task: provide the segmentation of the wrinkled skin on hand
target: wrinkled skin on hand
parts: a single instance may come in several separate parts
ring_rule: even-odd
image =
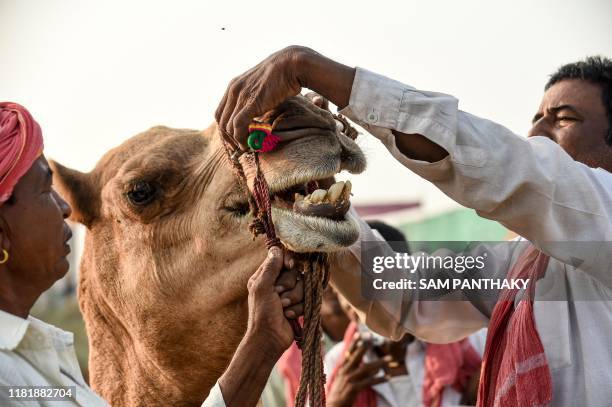
[[[248,126],[253,119],[276,107],[287,98],[299,94],[304,84],[298,76],[297,68],[299,55],[309,51],[304,47],[291,46],[272,54],[257,65],[231,81],[216,111],[215,116],[224,137],[235,149],[247,150]]]
[[[266,259],[249,280],[247,285],[249,293],[248,300],[249,315],[246,336],[259,341],[264,349],[269,349],[272,354],[279,356],[289,347],[294,339],[294,333],[287,318],[294,319],[302,315],[304,307],[303,303],[304,297],[303,280],[299,279],[299,273],[295,267],[295,262],[289,253],[284,253],[279,247],[272,247],[269,251]]]
[[[377,384],[388,381],[389,375],[380,375],[379,372],[383,369],[393,360],[391,354],[371,362],[363,362],[363,358],[366,352],[372,348],[372,342],[366,337],[360,334],[356,334],[351,345],[344,358],[329,393],[327,401],[327,405],[331,407],[349,407],[353,406],[359,392]]]

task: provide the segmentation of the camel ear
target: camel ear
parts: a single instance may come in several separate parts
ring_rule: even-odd
[[[48,161],[53,172],[53,181],[54,187],[57,191],[69,204],[72,208],[72,212],[70,219],[89,227],[98,215],[100,206],[99,195],[95,193],[95,189],[91,179],[90,175],[68,168],[52,160]]]

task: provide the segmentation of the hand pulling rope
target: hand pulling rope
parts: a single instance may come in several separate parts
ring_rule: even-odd
[[[301,273],[304,283],[304,319],[303,327],[295,320],[290,320],[297,345],[302,351],[302,366],[300,383],[295,402],[295,407],[304,407],[308,400],[311,407],[325,406],[325,376],[323,372],[323,365],[321,341],[322,336],[320,312],[322,302],[323,292],[329,282],[329,274],[327,258],[324,253],[301,254],[293,253]],[[241,163],[237,154],[233,154],[230,144],[224,138],[224,146],[230,162],[248,199],[250,211],[254,218],[248,228],[254,237],[265,233],[267,249],[276,246],[283,248],[281,241],[276,235],[272,219],[269,188],[260,167],[259,152],[255,151],[244,153],[245,166]],[[334,115],[335,119],[341,122],[344,127],[341,131],[350,138],[355,139],[357,132],[341,115]],[[249,190],[244,166],[254,170],[253,189]],[[307,188],[309,194],[318,188],[316,182],[310,182]]]

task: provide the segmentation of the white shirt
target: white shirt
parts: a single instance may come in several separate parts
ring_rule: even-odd
[[[405,375],[392,377],[389,381],[372,386],[377,398],[377,407],[422,407],[422,391],[425,374],[425,344],[417,339],[410,343],[406,349],[405,361],[409,374]],[[324,357],[324,372],[329,378],[333,370],[343,356],[344,343],[337,343]],[[444,390],[442,401],[442,407],[458,406],[463,395],[448,385]],[[481,358],[484,351],[484,343],[486,339],[486,328],[470,336],[468,339]],[[377,357],[371,352],[367,352],[364,358],[366,362],[374,361]]]
[[[450,197],[464,206],[475,209],[480,216],[498,221],[551,256],[545,277],[537,283],[534,310],[537,329],[545,350],[553,381],[553,406],[607,406],[612,398],[612,339],[612,226],[612,174],[602,169],[593,169],[573,160],[561,147],[545,137],[521,138],[502,126],[458,110],[458,100],[451,96],[417,90],[394,80],[357,68],[349,104],[342,112],[379,138],[395,158],[412,171],[433,183]],[[331,281],[359,312],[361,319],[378,333],[398,339],[407,331],[428,342],[441,343],[458,340],[486,326],[489,319],[468,301],[416,301],[408,291],[394,299],[382,301],[366,300],[361,294],[360,277],[361,241],[377,240],[366,223],[357,219],[361,226],[360,239],[334,269]],[[430,163],[409,159],[398,150],[391,128],[407,134],[421,134],[443,147],[450,155],[438,162]],[[546,298],[547,288],[553,286],[570,297],[578,287],[583,297],[609,299],[597,301],[538,301]],[[508,253],[500,253],[500,273],[508,272],[508,259],[516,260],[517,255],[508,244]],[[556,243],[565,241],[593,243],[561,247]],[[577,258],[581,263],[575,268]]]
[[[53,407],[83,406],[88,407],[108,406],[108,404],[85,383],[78,364],[73,343],[73,334],[59,329],[30,316],[24,319],[0,310],[0,386],[74,386],[76,398],[72,400],[60,401],[39,401],[36,405],[31,401],[0,401],[1,406],[28,406],[37,405]],[[202,406],[209,407],[225,407],[219,386],[215,386]]]

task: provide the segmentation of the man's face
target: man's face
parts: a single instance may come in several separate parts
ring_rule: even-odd
[[[52,188],[51,171],[45,158],[41,157],[35,161],[30,169],[18,182],[13,192],[14,203],[1,205],[0,215],[3,220],[2,237],[11,256],[7,264],[15,274],[21,276],[31,284],[46,289],[67,272],[68,264],[66,257],[70,250],[67,242],[71,236],[71,232],[65,220],[71,213],[70,207]]]
[[[568,79],[559,82],[549,88],[545,93],[540,106],[533,120],[533,126],[528,136],[545,136],[557,143],[575,160],[594,168],[600,167],[612,172],[612,147],[606,144],[605,139],[608,129],[608,120],[606,110],[602,101],[602,91],[599,85],[579,79]]]

